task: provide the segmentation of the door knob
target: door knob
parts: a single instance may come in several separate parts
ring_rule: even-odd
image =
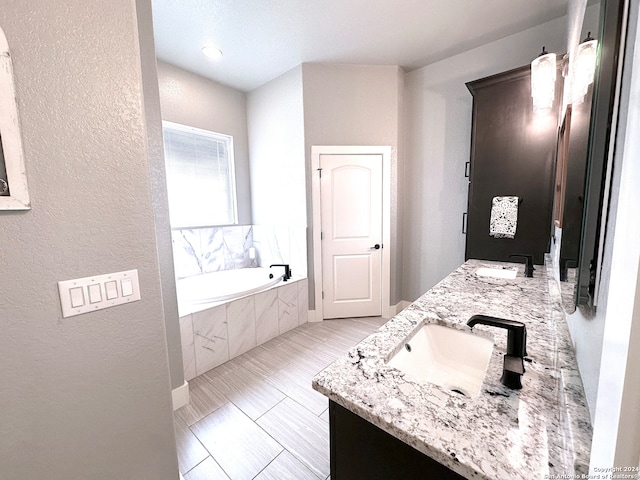
[[[374,246],[370,247],[370,249],[374,249],[377,250],[381,248],[381,245],[379,244],[375,244]]]

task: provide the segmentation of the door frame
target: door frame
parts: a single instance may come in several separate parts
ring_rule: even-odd
[[[312,237],[314,277],[315,318],[318,322],[324,320],[323,311],[322,290],[323,284],[321,232],[321,207],[320,174],[320,155],[366,155],[377,154],[382,155],[382,257],[382,273],[381,310],[383,318],[389,318],[396,313],[391,311],[390,298],[391,259],[391,241],[390,237],[391,207],[390,201],[391,197],[391,184],[390,179],[392,146],[311,146],[312,205],[313,231]]]

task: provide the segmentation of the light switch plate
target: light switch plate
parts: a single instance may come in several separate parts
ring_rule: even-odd
[[[132,270],[94,276],[58,282],[58,286],[63,314],[64,318],[94,311],[140,300],[140,292],[138,278],[138,270]],[[82,289],[83,305],[72,307],[72,289]],[[106,292],[100,301],[96,301],[96,292]],[[127,285],[127,291],[123,293],[120,285]],[[78,290],[74,290],[74,300],[78,298]],[[90,286],[94,295],[90,296],[89,291]],[[90,297],[95,303],[89,302]],[[108,290],[104,284],[109,284]]]

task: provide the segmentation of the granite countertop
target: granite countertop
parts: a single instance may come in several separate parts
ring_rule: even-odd
[[[524,278],[522,264],[469,260],[434,287],[314,378],[312,387],[337,403],[468,479],[544,479],[551,475],[579,475],[588,473],[592,429],[583,389],[563,311],[560,305],[560,293],[553,275],[547,276],[545,266],[536,266],[533,278]],[[433,384],[411,382],[399,371],[386,365],[386,361],[404,345],[404,340],[425,323],[455,324],[459,329],[475,313],[525,322],[527,329],[527,357],[522,391],[510,390],[500,383],[507,337],[506,330],[479,325],[473,328],[492,335],[495,340],[493,352],[480,394],[472,398],[453,393]],[[518,269],[517,278],[512,280],[476,276],[474,272],[481,266]]]

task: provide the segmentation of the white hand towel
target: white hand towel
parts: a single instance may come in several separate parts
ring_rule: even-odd
[[[502,197],[494,197],[492,201],[492,206],[490,220],[490,235],[496,238],[507,238],[514,239],[517,227],[518,211],[519,197],[515,196],[504,196]]]

